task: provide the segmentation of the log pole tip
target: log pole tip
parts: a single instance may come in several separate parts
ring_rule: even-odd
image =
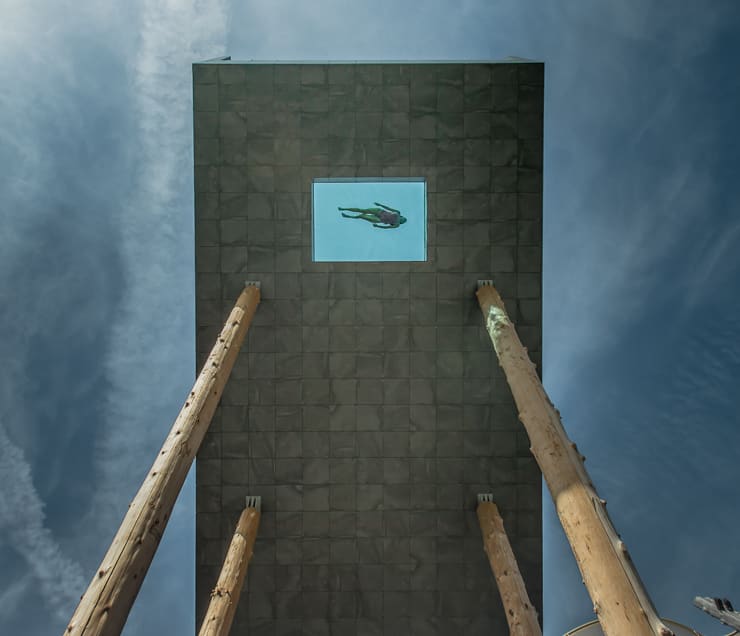
[[[258,511],[261,511],[261,496],[246,496],[246,502],[245,506],[248,508],[254,508]]]
[[[493,496],[491,493],[478,493],[477,498],[477,500],[478,504],[485,503],[494,503]]]
[[[493,280],[491,279],[481,279],[477,281],[477,289],[479,289],[483,286],[488,285],[493,286]]]
[[[247,280],[243,283],[245,287],[254,286],[258,289],[260,289],[261,285],[260,281]]]

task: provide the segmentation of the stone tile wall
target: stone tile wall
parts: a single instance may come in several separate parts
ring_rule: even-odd
[[[263,299],[197,461],[197,620],[199,625],[246,494],[263,497],[262,525],[232,634],[506,634],[506,620],[483,549],[474,509],[477,492],[493,492],[533,601],[541,613],[541,479],[474,297],[477,279],[493,279],[539,369],[541,345],[542,157],[543,65],[539,63],[246,64],[226,62],[194,64],[196,282],[198,367],[203,362],[246,279],[261,281]],[[425,176],[428,190],[428,261],[424,263],[314,263],[311,259],[310,181],[315,177]]]

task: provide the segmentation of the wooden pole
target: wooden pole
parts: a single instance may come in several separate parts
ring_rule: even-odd
[[[541,631],[536,611],[530,600],[514,554],[505,531],[502,518],[490,494],[479,494],[477,512],[486,553],[497,584],[504,608],[510,631],[510,636],[541,636]]]
[[[538,463],[551,494],[561,523],[572,548],[586,587],[594,604],[594,610],[606,636],[672,636],[673,632],[661,622],[624,545],[607,515],[604,500],[600,499],[583,465],[583,458],[569,439],[562,425],[559,413],[552,404],[506,312],[502,299],[490,281],[479,281],[477,296],[490,336],[519,411],[519,417],[530,438],[532,452]]]
[[[253,554],[253,549],[258,529],[260,517],[260,505],[258,497],[248,497],[247,506],[241,513],[216,586],[211,594],[211,599],[198,636],[228,636],[231,627],[248,566]]]
[[[137,494],[131,503],[117,534],[66,628],[65,635],[101,635],[116,636],[120,634],[164,531],[176,499],[209,425],[260,299],[259,283],[248,282],[238,299],[158,455]]]

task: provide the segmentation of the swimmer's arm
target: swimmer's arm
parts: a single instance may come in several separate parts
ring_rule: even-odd
[[[390,211],[400,214],[400,211],[378,202],[374,202],[374,204],[382,207]]]

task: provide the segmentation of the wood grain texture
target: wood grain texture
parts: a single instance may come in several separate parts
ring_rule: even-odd
[[[478,503],[477,512],[485,550],[495,577],[510,630],[510,636],[542,636],[536,611],[530,600],[515,557],[504,528],[503,521],[495,504],[489,501]]]
[[[230,630],[249,563],[252,557],[254,545],[259,525],[260,513],[256,508],[244,508],[241,514],[224,562],[218,581],[211,595],[211,599],[198,636],[227,636]]]
[[[185,478],[207,430],[260,299],[259,286],[247,285],[240,295],[196,381],[142,485],[132,502],[111,545],[65,630],[64,635],[116,635],[120,634],[160,541]]]
[[[480,284],[476,294],[485,319],[486,326],[519,412],[519,418],[528,433],[531,445],[530,449],[538,463],[554,502],[559,518],[572,549],[605,636],[670,636],[674,633],[662,623],[644,587],[624,545],[608,517],[604,500],[600,499],[583,464],[583,458],[564,430],[559,413],[552,404],[507,314],[501,297],[491,284]]]

